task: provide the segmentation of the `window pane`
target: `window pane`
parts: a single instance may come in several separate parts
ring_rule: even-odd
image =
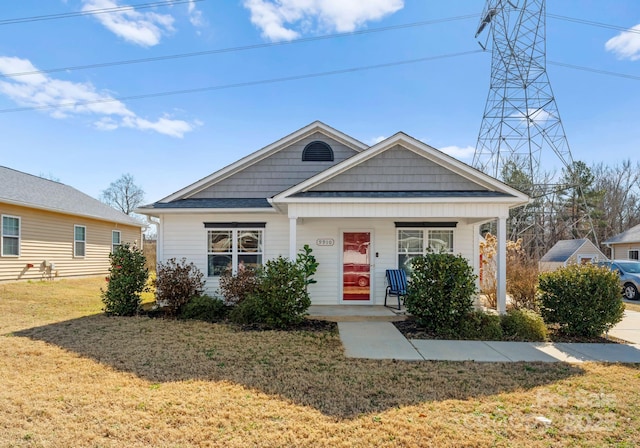
[[[399,254],[398,257],[398,268],[402,270],[410,277],[412,272],[411,261],[419,255],[407,255]]]
[[[121,235],[120,232],[116,231],[112,232],[112,244],[115,245],[119,245],[120,243],[120,239]]]
[[[233,248],[232,247],[232,231],[208,231],[209,241],[209,247],[207,251],[221,253],[219,252],[227,253],[231,253]]]
[[[262,265],[262,255],[238,255],[238,270],[241,270],[243,267],[256,269]]]
[[[219,276],[223,275],[226,270],[231,268],[232,262],[232,255],[208,255],[208,277]]]
[[[429,231],[429,247],[433,249],[436,252],[442,251],[449,252],[453,252],[453,231],[449,230],[436,230],[432,231]]]
[[[83,242],[79,242],[79,241],[75,243],[75,256],[81,257],[85,256],[85,243]]]
[[[14,237],[3,237],[2,255],[9,256],[15,256],[19,255],[19,239]]]
[[[258,230],[252,231],[238,230],[238,252],[262,252],[262,231]]]
[[[11,217],[3,217],[3,225],[2,234],[5,236],[19,236],[19,219]]]
[[[86,230],[85,227],[80,226],[76,226],[75,229],[75,240],[78,241],[85,241],[85,234]]]
[[[398,235],[398,253],[415,253],[422,254],[424,246],[423,245],[423,231],[419,230],[399,230]]]

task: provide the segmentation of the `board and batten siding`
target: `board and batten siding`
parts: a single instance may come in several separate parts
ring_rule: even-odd
[[[109,256],[112,246],[112,230],[121,231],[121,243],[141,244],[141,228],[132,226],[18,206],[5,204],[0,204],[0,214],[21,217],[20,257],[0,256],[0,281],[35,280],[49,277],[48,271],[43,268],[43,262],[54,263],[53,276],[57,278],[100,275],[107,274],[109,269]],[[86,226],[85,257],[74,257],[74,225]],[[27,267],[30,263],[34,267]]]
[[[397,144],[396,146],[368,160],[361,163],[344,173],[340,174],[310,190],[311,191],[368,191],[372,189],[378,191],[485,191],[483,187],[444,167]]]
[[[313,305],[335,305],[340,303],[342,291],[342,259],[341,246],[342,232],[368,231],[372,233],[371,256],[372,269],[371,292],[374,304],[383,305],[385,289],[385,270],[397,268],[397,239],[394,219],[386,217],[377,219],[361,218],[336,219],[330,218],[306,218],[297,220],[296,245],[299,251],[306,243],[310,246],[319,264],[318,270],[314,277],[317,283],[308,286]],[[192,262],[205,274],[207,295],[219,296],[219,277],[207,277],[207,230],[204,226],[204,222],[265,222],[264,245],[264,260],[272,259],[278,256],[289,257],[289,221],[286,216],[270,214],[253,214],[194,214],[164,215],[162,220],[161,237],[164,242],[164,251],[161,262],[173,258],[180,259],[184,256],[188,262]],[[474,226],[459,222],[454,231],[454,252],[461,254],[471,261],[477,256],[477,248],[474,250]],[[335,243],[331,246],[318,245],[317,239],[332,239]]]
[[[295,143],[225,179],[218,182],[206,189],[189,196],[191,198],[248,198],[269,197],[281,192],[311,177],[356,154],[355,150],[330,138],[319,132],[317,132]],[[326,143],[332,148],[334,155],[334,162],[302,162],[302,155],[304,147],[314,141],[321,141]]]

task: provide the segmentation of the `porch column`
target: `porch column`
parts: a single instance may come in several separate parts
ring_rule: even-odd
[[[497,221],[497,257],[496,276],[497,310],[499,314],[506,314],[506,238],[507,240],[506,231],[506,217],[499,217]]]
[[[289,217],[289,257],[291,261],[295,261],[297,256],[297,247],[296,249],[297,241],[297,217]]]

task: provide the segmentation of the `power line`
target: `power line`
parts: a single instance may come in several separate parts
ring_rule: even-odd
[[[617,30],[632,33],[640,34],[640,29],[636,29],[614,25],[598,22],[581,19],[565,16],[547,13],[547,17],[577,23],[598,27]]]
[[[152,93],[115,98],[108,98],[97,100],[68,103],[62,103],[38,106],[33,106],[5,109],[0,109],[0,113],[24,112],[25,111],[55,109],[67,107],[73,107],[121,101],[126,101],[159,97],[198,93],[236,88],[278,83],[351,73],[411,64],[474,54],[482,53],[482,50],[473,50],[464,52],[412,59],[386,63],[320,72],[276,78],[205,87]]]
[[[608,71],[587,67],[575,65],[559,62],[551,61],[547,61],[547,65],[548,64],[559,66],[567,68],[589,72],[605,75],[618,77],[635,80],[640,80],[640,76],[633,75],[616,72]]]
[[[10,19],[0,20],[0,25],[6,25],[39,21],[61,19],[81,16],[120,12],[139,9],[150,8],[158,6],[168,6],[178,4],[190,3],[190,0],[166,0],[152,3],[139,4],[89,10],[65,13],[27,17]],[[199,2],[205,0],[191,0],[193,2]]]
[[[389,31],[424,26],[479,17],[479,14],[468,15],[416,22],[342,33],[337,33],[311,37],[301,38],[289,41],[285,41],[264,43],[187,53],[183,53],[161,56],[117,61],[65,67],[4,74],[0,74],[0,77],[15,77],[39,74],[43,74],[67,71],[83,70],[87,69],[152,62],[201,56],[235,52],[280,46],[338,38],[356,35],[362,35]]]

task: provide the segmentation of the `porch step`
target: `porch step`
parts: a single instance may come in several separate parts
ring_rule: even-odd
[[[309,308],[307,318],[311,319],[335,322],[388,322],[401,321],[406,319],[406,312],[403,308],[399,310],[376,305],[364,305],[360,306],[352,305],[313,305]]]

